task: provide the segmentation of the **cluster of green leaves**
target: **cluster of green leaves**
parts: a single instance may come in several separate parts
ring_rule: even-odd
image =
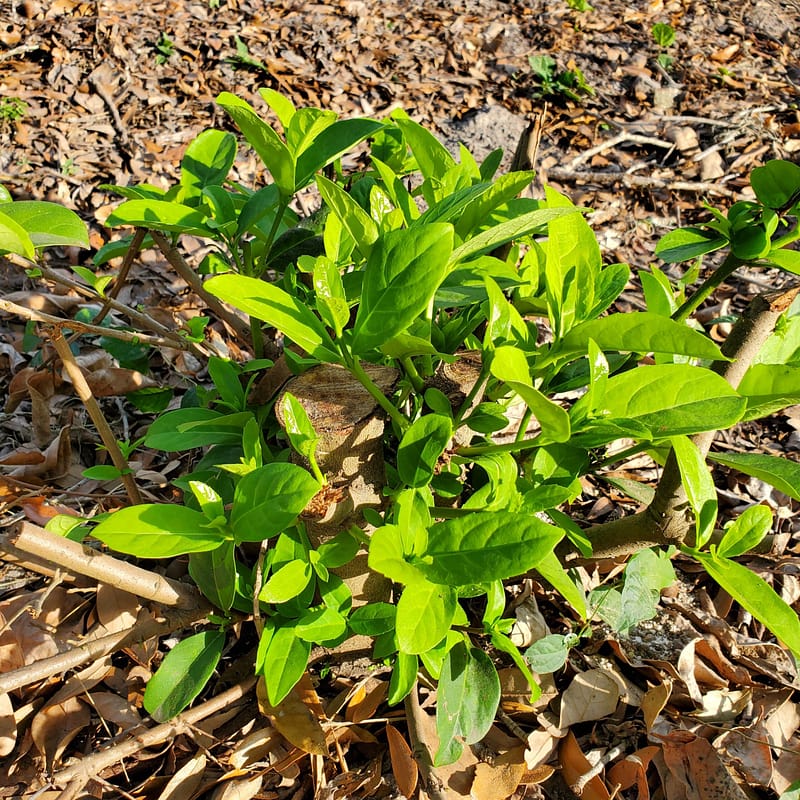
[[[716,492],[692,434],[725,428],[800,400],[797,317],[791,315],[764,349],[773,359],[754,365],[737,392],[708,365],[725,357],[705,333],[685,324],[687,279],[676,288],[659,269],[643,274],[647,311],[606,314],[630,278],[626,264],[604,265],[597,241],[579,209],[551,188],[539,201],[519,196],[535,177],[530,171],[496,175],[502,153],[494,152],[479,164],[463,146],[458,162],[432,134],[399,110],[388,120],[342,120],[320,109],[298,109],[275,91],[261,92],[283,128],[281,134],[244,101],[226,92],[218,99],[271,174],[272,183],[253,191],[229,178],[238,146],[233,135],[212,129],[201,134],[186,150],[179,183],[170,189],[115,187],[126,197],[108,223],[162,231],[178,245],[181,235],[202,236],[216,246],[201,266],[208,291],[251,316],[256,342],[263,326],[276,329],[302,352],[284,351],[295,373],[326,363],[348,371],[369,392],[390,420],[385,508],[364,512],[373,534],[352,527],[318,548],[311,547],[301,514],[326,481],[315,459],[317,436],[299,401],[253,408],[248,402],[250,381],[263,359],[242,367],[218,358],[208,364],[215,391],[188,394],[182,408],[161,415],[148,430],[145,445],[166,451],[205,450],[193,473],[179,479],[186,505],[151,504],[124,509],[101,519],[91,533],[118,551],[151,558],[189,554],[190,575],[219,610],[221,628],[230,612],[256,610],[263,625],[256,663],[273,705],[281,701],[303,673],[312,644],[336,645],[353,634],[374,637],[374,657],[393,664],[388,700],[396,704],[411,691],[421,666],[439,683],[437,764],[455,760],[463,746],[484,736],[499,702],[499,681],[492,661],[475,639],[477,631],[516,663],[538,692],[534,670],[559,667],[577,638],[570,630],[522,653],[512,644],[503,582],[534,569],[565,597],[580,627],[594,614],[623,631],[654,614],[659,591],[674,578],[667,553],[646,551],[631,559],[623,582],[587,596],[554,554],[563,537],[588,557],[592,544],[564,510],[580,493],[582,476],[602,473],[606,447],[626,438],[661,462],[674,450],[697,522],[695,545],[682,548],[798,655],[800,623],[767,583],[733,560],[759,541],[772,523],[768,509],[748,510],[712,545],[717,513]],[[658,248],[666,259],[691,258],[729,244],[735,262],[792,269],[790,216],[796,218],[800,168],[772,161],[752,178],[758,200],[698,227],[669,234]],[[221,656],[224,637],[206,631],[170,653],[145,696],[146,707],[160,719],[176,713],[199,692]],[[366,546],[370,568],[399,586],[397,603],[372,603],[353,609],[349,590],[334,571]],[[716,460],[797,494],[798,466],[776,457],[714,456]],[[466,351],[480,353],[478,373],[456,401],[434,386],[436,373]],[[314,182],[326,212],[303,220],[290,208],[295,193]],[[371,166],[357,175],[341,176],[338,159],[368,138]],[[370,378],[364,364],[391,365],[402,375],[393,393],[385,394]],[[516,438],[497,440],[520,404],[525,408]],[[109,245],[99,260],[120,254],[126,240]],[[292,449],[311,464],[311,472],[290,462]],[[261,544],[264,562],[254,561],[250,543]],[[627,485],[631,494],[646,494],[647,487]],[[786,331],[796,348],[787,357]]]
[[[582,71],[577,66],[559,71],[556,61],[549,55],[532,55],[528,58],[530,69],[540,84],[539,94],[543,97],[551,97],[561,95],[578,102],[586,95],[594,95],[595,91],[587,81]],[[580,9],[576,6],[577,11],[591,10],[590,5]],[[582,1],[579,5],[585,5]]]

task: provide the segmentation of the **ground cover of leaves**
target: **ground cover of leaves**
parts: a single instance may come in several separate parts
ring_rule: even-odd
[[[147,4],[124,0],[27,0],[0,11],[0,180],[16,198],[53,199],[77,210],[89,222],[94,249],[109,238],[101,223],[116,203],[101,183],[160,182],[173,177],[186,144],[206,126],[229,126],[212,99],[222,90],[252,98],[258,86],[272,86],[297,102],[354,114],[384,114],[398,104],[454,144],[462,140],[480,156],[500,145],[510,152],[531,118],[542,120],[537,166],[548,181],[588,208],[608,260],[646,268],[659,235],[702,214],[701,200],[728,203],[742,196],[750,169],[771,158],[799,158],[799,4],[790,0],[761,0],[732,4],[656,0],[631,6],[605,0],[583,15],[558,2],[340,0],[332,3],[164,0]],[[514,670],[505,669],[502,714],[497,728],[454,767],[447,796],[480,798],[564,797],[640,797],[775,797],[800,776],[797,672],[764,630],[687,563],[676,561],[684,580],[663,598],[659,616],[621,640],[601,628],[560,673],[542,677],[543,697],[532,705]],[[157,737],[141,708],[142,687],[173,638],[127,642],[123,651],[0,694],[0,797],[275,798],[399,797],[414,788],[403,711],[385,706],[386,675],[359,662],[316,667],[298,690],[293,714],[281,721],[263,715],[252,692],[235,693],[248,676],[237,670],[237,659],[253,642],[236,642],[224,672],[197,702],[203,713]],[[39,369],[22,319],[0,319],[0,389],[7,404],[0,420],[0,500],[5,522],[43,523],[59,509],[88,514],[127,502],[119,486],[83,479],[81,472],[104,458],[84,410],[58,369]],[[0,572],[0,672],[8,673],[66,651],[86,632],[122,632],[159,611],[112,586],[61,575],[47,580],[4,563]],[[148,375],[119,368],[107,352],[82,340],[78,360],[120,438],[135,440],[151,420],[124,401],[126,392],[145,385],[168,386],[180,395],[191,382],[210,383],[202,362],[166,350],[152,355]],[[772,550],[746,560],[795,606],[800,596],[797,504],[758,481],[720,472],[723,499],[733,511],[758,500],[777,512]],[[149,255],[136,264],[117,299],[173,327],[203,309],[166,264]],[[5,261],[0,266],[2,296],[51,314],[71,316],[87,301],[62,284],[32,279]],[[720,442],[732,451],[775,452],[798,458],[800,415],[795,407],[763,424],[739,427]],[[527,57],[551,55],[560,69],[580,68],[593,92],[576,102],[560,94],[544,98]],[[188,469],[186,460],[139,451],[133,456],[137,482],[148,497],[179,500],[167,484]],[[73,774],[72,795],[48,788],[48,777],[95,752],[132,741],[126,757],[91,775]],[[764,271],[723,286],[705,319],[723,318],[779,279]],[[523,604],[529,619],[557,630],[568,610],[535,580]],[[588,481],[574,515],[590,523],[632,510]],[[669,71],[659,67],[650,27],[667,22],[678,31]],[[263,179],[257,159],[244,155],[237,165],[239,179],[251,184]],[[58,252],[49,265],[64,278],[85,253]],[[233,358],[243,358],[220,324],[211,333]],[[636,285],[630,284],[617,309],[641,307]],[[639,477],[658,477],[646,461],[625,465]],[[620,567],[613,564],[585,572],[589,582]],[[711,333],[724,337],[724,320]]]

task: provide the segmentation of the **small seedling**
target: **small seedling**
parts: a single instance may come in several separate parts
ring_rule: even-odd
[[[540,96],[553,96],[561,94],[577,102],[581,101],[581,95],[594,95],[594,89],[588,84],[582,71],[576,67],[559,72],[555,61],[551,56],[545,55],[541,56],[529,56],[529,64],[534,74],[538,79],[541,85]]]
[[[155,57],[156,64],[161,65],[167,62],[176,52],[174,42],[169,38],[165,32],[161,32],[158,40],[154,47],[158,54]]]
[[[670,25],[665,23],[657,23],[652,26],[651,33],[654,41],[662,50],[657,59],[658,64],[666,70],[670,69],[675,59],[664,52],[675,43],[676,35],[674,28]]]
[[[16,97],[8,97],[0,99],[0,123],[10,123],[18,120],[24,117],[28,108],[28,104],[20,98]]]

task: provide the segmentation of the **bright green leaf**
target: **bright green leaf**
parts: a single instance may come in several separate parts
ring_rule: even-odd
[[[716,489],[712,476],[702,455],[695,444],[687,436],[676,436],[671,438],[672,449],[677,461],[685,491],[696,520],[696,547],[702,547],[710,539],[717,517],[718,507]]]
[[[796,500],[800,502],[800,463],[782,457],[753,453],[721,453],[716,452],[708,454],[710,459],[743,473],[760,479]]]
[[[452,420],[448,417],[438,414],[428,414],[416,420],[404,434],[398,448],[397,457],[397,467],[401,480],[411,487],[421,487],[427,485],[432,479],[437,463],[452,438]]]
[[[764,505],[755,505],[748,508],[733,521],[726,529],[716,551],[719,557],[733,558],[748,552],[758,545],[768,533],[772,526],[773,516],[771,509]]]
[[[398,645],[401,652],[412,654],[423,653],[435,646],[446,634],[452,622],[456,611],[457,599],[456,593],[451,587],[422,580],[405,587],[397,605],[396,628]]]

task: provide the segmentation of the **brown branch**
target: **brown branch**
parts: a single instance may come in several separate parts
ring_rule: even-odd
[[[681,543],[693,532],[694,520],[674,454],[670,451],[652,502],[644,511],[590,528],[587,532],[593,543],[593,558],[611,558],[629,554],[646,547],[676,545]],[[715,362],[711,368],[727,380],[735,390],[752,363],[780,317],[800,292],[800,287],[796,286],[786,291],[757,296],[734,326],[727,340],[721,347],[724,356],[732,360]],[[716,430],[698,434],[691,439],[705,457],[716,435]]]
[[[143,501],[127,461],[121,451],[115,436],[74,357],[61,329],[56,327],[52,332],[50,337],[78,396],[83,402],[114,464],[121,473],[121,479],[132,504],[138,504]]]
[[[175,349],[188,349],[185,342],[181,341],[180,345],[175,341],[136,332],[104,327],[71,319],[66,319],[34,310],[0,298],[0,310],[31,321],[43,323],[58,328],[66,328],[76,331],[113,338],[135,344],[147,345],[157,347],[169,347]]]
[[[79,762],[60,771],[53,776],[52,783],[57,786],[66,786],[74,781],[81,782],[81,786],[94,778],[106,769],[146,748],[154,747],[185,733],[189,733],[199,722],[218,712],[229,708],[244,698],[256,683],[256,677],[250,677],[217,696],[194,708],[184,712],[168,722],[158,725],[116,745],[83,758]]]
[[[137,229],[134,234],[123,259],[123,262],[115,277],[112,285],[109,289],[104,299],[104,303],[100,310],[93,319],[93,324],[99,324],[105,317],[111,309],[114,301],[125,284],[129,272],[137,255],[140,251],[147,234],[146,229]]]
[[[0,536],[0,552],[7,541],[13,551],[30,555],[63,568],[69,572],[87,576],[140,597],[163,605],[186,609],[197,609],[204,602],[195,587],[162,576],[52,533],[29,522],[20,522],[7,534]]]
[[[62,674],[88,663],[93,662],[115,652],[189,626],[205,618],[211,609],[203,602],[191,609],[170,609],[156,618],[147,618],[134,624],[132,628],[103,635],[94,633],[77,642],[68,650],[51,657],[41,659],[30,664],[0,675],[0,694],[11,692],[54,676]]]
[[[181,252],[174,246],[170,242],[162,232],[151,230],[150,235],[164,256],[173,268],[192,290],[198,296],[214,311],[216,315],[230,327],[243,342],[250,342],[251,337],[249,324],[243,319],[228,309],[219,299],[207,292],[200,277],[185,260]]]
[[[627,187],[660,189],[714,194],[732,198],[739,197],[738,193],[711,182],[672,180],[628,173],[616,173],[596,171],[583,171],[564,168],[553,168],[546,171],[545,182],[549,179],[560,181],[577,181],[604,185],[621,183]]]

